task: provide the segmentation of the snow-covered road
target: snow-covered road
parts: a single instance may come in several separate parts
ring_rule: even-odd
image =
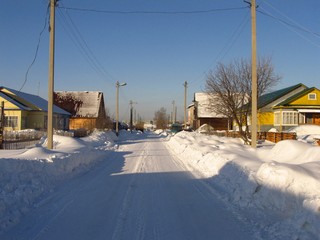
[[[184,166],[183,161],[169,151],[158,135],[144,134],[139,138],[121,142],[118,151],[113,152],[90,171],[67,182],[58,188],[39,203],[36,209],[29,214],[16,226],[6,233],[5,239],[66,239],[70,240],[89,239],[112,239],[116,240],[125,239],[162,239],[166,240],[207,239],[253,239],[254,230],[245,222],[240,220],[239,214],[234,212],[231,207],[219,199],[215,193],[203,180],[195,178]]]

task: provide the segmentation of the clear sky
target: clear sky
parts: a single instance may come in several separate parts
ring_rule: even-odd
[[[206,73],[215,67],[218,62],[228,63],[236,59],[244,58],[251,60],[251,22],[249,5],[241,0],[91,0],[60,0],[56,15],[55,91],[103,91],[105,98],[105,102],[111,116],[115,116],[115,81],[126,82],[127,86],[120,88],[120,118],[126,121],[129,117],[129,100],[135,101],[136,112],[144,119],[152,119],[155,111],[164,106],[169,114],[172,109],[172,101],[175,100],[178,111],[178,119],[183,119],[184,82],[188,81],[188,105],[192,102],[194,92],[203,91]],[[276,88],[286,87],[300,82],[310,87],[314,86],[320,89],[320,0],[293,0],[289,1],[269,0],[257,0],[257,48],[259,57],[271,57],[276,73],[282,76],[282,81]],[[47,13],[48,0],[12,0],[1,1],[0,14],[0,85],[35,94],[47,99],[49,37]],[[34,62],[25,79],[26,72],[35,58]]]

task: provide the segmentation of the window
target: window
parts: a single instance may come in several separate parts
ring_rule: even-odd
[[[296,112],[283,112],[283,125],[297,125],[298,123],[298,113]]]
[[[274,125],[277,126],[281,125],[281,122],[283,126],[291,126],[298,125],[298,121],[299,115],[298,117],[298,112],[290,111],[286,111],[282,112],[275,112],[274,115]]]
[[[308,96],[308,100],[317,100],[317,97],[316,93],[309,93]]]
[[[9,127],[16,128],[18,127],[18,116],[6,116],[5,119],[5,127]]]
[[[280,117],[280,112],[275,112],[274,115],[274,125],[280,125],[281,122]]]

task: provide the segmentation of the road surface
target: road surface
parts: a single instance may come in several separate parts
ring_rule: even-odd
[[[120,142],[119,151],[113,152],[105,159],[90,171],[67,182],[59,187],[45,199],[13,229],[6,234],[7,239],[68,240],[103,240],[171,240],[240,239],[253,239],[254,232],[247,223],[240,220],[239,216],[225,203],[218,198],[209,188],[203,179],[197,179],[183,166],[183,160],[172,154],[159,136],[150,134],[143,134],[138,139]]]

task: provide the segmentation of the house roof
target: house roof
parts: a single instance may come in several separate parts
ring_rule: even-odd
[[[38,96],[26,93],[9,88],[5,87],[0,87],[1,97],[14,104],[22,110],[26,110],[30,111],[35,110],[48,112],[48,101]],[[62,109],[54,105],[53,108],[53,112],[59,114],[69,115],[71,114]]]
[[[296,100],[301,97],[313,91],[318,88],[313,87],[312,88],[308,88],[292,96],[278,104],[276,105],[279,106],[284,106],[289,105],[292,101]]]
[[[16,106],[21,110],[33,110],[29,107],[28,107],[25,105],[19,102],[12,98],[0,91],[0,97],[4,99],[6,101],[11,103]],[[7,106],[6,109],[8,109]]]
[[[258,98],[258,102],[257,107],[260,108],[261,108],[282,97],[283,96],[295,90],[300,87],[305,87],[306,89],[306,86],[301,83],[295,85],[282,89],[269,93],[263,95]]]
[[[74,117],[87,117],[94,118],[98,117],[101,103],[103,100],[103,93],[96,91],[57,91],[54,95],[54,100],[55,104],[61,107],[70,113]]]
[[[194,101],[196,102],[196,106],[197,114],[198,118],[219,118],[223,117],[222,115],[215,112],[212,105],[213,105],[211,101],[210,100],[210,94],[202,92],[199,92],[194,94]]]

